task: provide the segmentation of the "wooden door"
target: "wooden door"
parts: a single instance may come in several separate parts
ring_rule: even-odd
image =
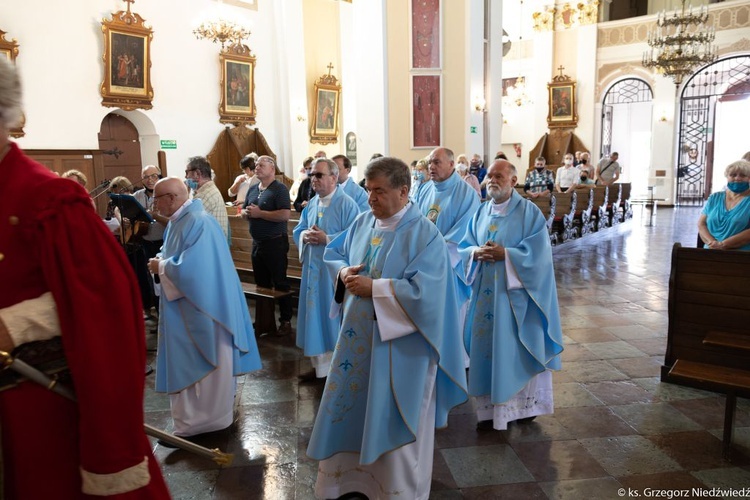
[[[112,179],[117,176],[126,176],[134,186],[135,191],[142,187],[140,179],[142,166],[139,134],[135,126],[125,117],[111,113],[103,119],[98,136],[99,146],[103,153],[104,163],[104,176],[108,179]]]

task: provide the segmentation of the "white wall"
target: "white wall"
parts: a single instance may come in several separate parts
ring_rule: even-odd
[[[22,148],[98,149],[97,135],[103,117],[117,109],[101,107],[100,86],[103,76],[101,19],[125,8],[120,0],[78,0],[72,3],[43,0],[3,0],[0,4],[1,28],[7,32],[6,38],[16,38],[19,44],[18,64],[25,88],[26,137],[17,140]],[[153,29],[151,78],[154,91],[153,109],[140,112],[144,121],[152,121],[155,134],[150,135],[146,143],[154,144],[159,139],[177,140],[177,150],[166,150],[169,169],[180,171],[189,156],[207,155],[224,125],[219,122],[219,45],[196,39],[192,32],[202,19],[216,10],[220,5],[210,0],[160,0],[133,4],[132,10],[140,14]],[[257,126],[279,157],[279,163],[289,176],[295,177],[291,149],[287,146],[294,134],[288,125],[290,110],[280,102],[300,93],[289,90],[299,78],[287,69],[286,74],[290,84],[279,87],[280,64],[286,63],[286,68],[305,68],[293,33],[301,31],[301,17],[290,16],[291,11],[284,11],[283,23],[275,23],[278,14],[270,2],[262,2],[258,11],[223,5],[226,15],[236,22],[250,28],[252,34],[246,42],[257,57],[255,98],[257,107]],[[143,163],[156,163],[155,150],[148,145],[143,151]],[[303,92],[299,98],[305,105]],[[278,63],[279,53],[285,54]]]

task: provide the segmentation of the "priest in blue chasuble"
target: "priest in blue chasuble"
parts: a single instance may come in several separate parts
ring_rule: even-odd
[[[302,265],[302,277],[300,289],[296,335],[297,346],[303,350],[305,356],[310,356],[314,371],[307,379],[325,378],[328,373],[332,353],[338,337],[341,316],[330,317],[329,313],[334,291],[334,284],[323,261],[323,253],[327,244],[341,232],[350,227],[359,214],[359,207],[337,184],[339,168],[336,162],[325,158],[319,158],[314,161],[309,175],[315,195],[302,211],[299,222],[293,231],[293,238],[299,250],[299,258]]]
[[[553,413],[552,370],[560,370],[560,355],[563,349],[562,336],[551,248],[544,217],[534,204],[520,196],[514,189],[517,179],[515,167],[505,160],[496,160],[487,172],[487,192],[490,199],[481,206],[472,219],[459,249],[464,265],[466,282],[471,285],[472,292],[463,338],[472,363],[469,372],[469,393],[476,397],[477,415],[481,428],[505,430],[509,421],[528,420],[540,415]]]
[[[435,428],[446,427],[449,410],[467,400],[462,345],[458,334],[458,312],[449,254],[442,236],[433,223],[427,220],[409,200],[410,175],[408,167],[400,159],[382,157],[374,160],[366,167],[365,176],[371,210],[362,214],[349,229],[333,240],[323,255],[336,284],[335,301],[343,304],[343,318],[337,343],[308,448],[308,456],[320,460],[315,495],[321,498],[335,498],[355,491],[371,499],[388,498],[428,499],[430,490]]]
[[[149,261],[149,270],[160,277],[161,293],[156,378],[156,391],[169,393],[175,436],[191,436],[224,429],[232,425],[236,376],[262,368],[246,302],[223,231],[214,217],[204,210],[201,199],[189,200],[186,186],[181,179],[167,178],[159,181],[154,188],[155,209],[169,219],[161,253]]]

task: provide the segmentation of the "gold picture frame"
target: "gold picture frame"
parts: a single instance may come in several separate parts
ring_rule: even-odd
[[[221,94],[219,109],[220,122],[234,124],[238,126],[242,124],[255,124],[257,112],[254,97],[255,84],[254,75],[256,60],[247,46],[243,44],[235,44],[224,49],[220,54],[221,76],[220,82]]]
[[[548,89],[548,115],[547,120],[549,128],[575,128],[577,125],[578,117],[576,109],[576,82],[570,79],[567,75],[563,75],[561,70],[559,76],[555,76],[552,82],[547,85]]]
[[[106,107],[118,107],[124,110],[151,109],[154,95],[150,77],[151,63],[151,52],[150,45],[153,38],[153,30],[145,24],[144,20],[139,14],[130,12],[130,2],[126,11],[118,11],[112,15],[112,20],[103,19],[101,24],[104,37],[104,77],[101,85],[102,105]]]
[[[6,40],[5,38],[6,32],[0,29],[0,57],[5,57],[7,61],[15,65],[16,63],[16,59],[19,53],[19,45],[16,39]],[[16,138],[26,136],[23,128],[25,125],[25,115],[22,115],[20,124],[10,130],[10,136]]]
[[[329,71],[327,75],[321,76],[316,82],[314,86],[314,109],[310,135],[310,142],[322,144],[337,144],[339,131],[340,99],[341,87],[338,83],[337,78],[329,73],[334,66],[330,65],[328,67]]]

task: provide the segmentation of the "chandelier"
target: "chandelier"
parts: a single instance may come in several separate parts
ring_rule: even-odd
[[[525,79],[523,76],[519,76],[514,84],[506,89],[507,95],[503,97],[504,104],[508,106],[515,105],[519,107],[528,104],[532,104],[532,101],[526,92]]]
[[[503,97],[503,105],[509,107],[513,105],[520,107],[528,104],[532,104],[531,98],[527,95],[526,90],[525,78],[523,75],[523,47],[522,40],[523,0],[521,0],[519,7],[519,33],[518,46],[519,70],[520,76],[517,77],[513,85],[507,88]],[[508,41],[508,52],[510,49],[510,41]]]
[[[240,44],[243,39],[247,38],[251,34],[250,30],[244,28],[232,22],[220,19],[216,21],[204,22],[197,28],[193,32],[197,39],[205,39],[210,40],[214,43],[220,43],[223,50],[226,43],[233,45]]]
[[[658,16],[656,22],[656,30],[649,30],[647,43],[652,48],[644,53],[642,63],[644,67],[653,68],[666,77],[671,77],[676,85],[680,85],[684,76],[691,74],[695,67],[707,64],[715,60],[717,56],[716,49],[712,44],[715,38],[715,28],[705,26],[709,14],[705,6],[701,6],[698,12],[694,13],[691,7],[686,7],[686,0],[681,0],[681,11],[668,14],[661,12]]]

